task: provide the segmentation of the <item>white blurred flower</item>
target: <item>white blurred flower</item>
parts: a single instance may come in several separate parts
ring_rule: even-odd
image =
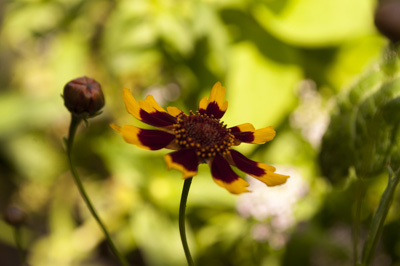
[[[260,222],[252,227],[252,234],[255,240],[262,242],[268,240],[272,247],[279,248],[286,243],[286,237],[285,232],[290,228],[295,225],[294,211],[296,203],[306,195],[309,188],[308,184],[295,168],[290,168],[278,167],[290,177],[284,185],[273,187],[268,187],[263,183],[253,178],[248,178],[249,188],[252,192],[243,194],[238,197],[237,206],[238,213],[245,218],[253,218]]]
[[[329,117],[330,111],[333,105],[332,101],[325,103],[324,102],[319,92],[317,91],[315,82],[311,80],[304,80],[300,82],[298,91],[299,101],[299,105],[290,117],[290,122],[292,127],[300,129],[302,134],[307,141],[315,148],[319,146],[323,136],[329,124],[330,116]]]
[[[163,106],[169,103],[178,99],[181,93],[181,89],[179,85],[176,83],[169,83],[165,86],[161,85],[153,85],[147,88],[145,92],[145,95],[152,95],[156,101],[159,105]]]

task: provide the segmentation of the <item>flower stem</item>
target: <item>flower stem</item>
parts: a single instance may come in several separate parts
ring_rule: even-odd
[[[66,141],[67,150],[67,154],[72,175],[80,193],[92,215],[95,219],[101,228],[111,249],[114,254],[118,259],[121,265],[128,266],[128,264],[124,257],[121,255],[115,246],[105,226],[97,213],[86,192],[78,174],[73,164],[72,159],[72,155],[71,157],[73,143],[76,130],[82,119],[72,114],[71,117],[71,122],[69,130],[69,135]]]
[[[187,241],[185,227],[185,212],[187,199],[192,181],[192,177],[185,179],[181,197],[179,212],[179,227],[181,239],[185,254],[187,262],[189,266],[194,266],[194,263],[192,258],[190,252]]]
[[[400,167],[395,173],[389,165],[388,170],[389,174],[387,186],[380,200],[380,202],[371,223],[371,225],[363,251],[362,257],[362,261],[361,265],[365,266],[370,264],[374,256],[375,250],[383,230],[383,226],[388,213],[393,201],[393,197],[394,197],[397,186],[400,180]]]
[[[360,265],[359,264],[359,256],[358,252],[359,248],[359,238],[360,228],[361,210],[361,206],[362,200],[364,197],[364,193],[365,191],[362,179],[356,176],[355,170],[353,168],[354,172],[351,174],[355,175],[356,179],[355,188],[355,201],[354,206],[353,227],[353,248],[354,266]]]
[[[20,259],[23,265],[26,261],[25,253],[22,247],[21,230],[20,226],[15,226],[14,229],[14,237],[16,245],[19,255]]]

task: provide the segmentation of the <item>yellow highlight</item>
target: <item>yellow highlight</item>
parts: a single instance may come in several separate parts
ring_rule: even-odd
[[[255,129],[254,136],[254,140],[250,143],[257,144],[263,144],[267,142],[272,140],[275,137],[276,133],[272,126],[271,126],[264,128],[256,130]]]
[[[172,158],[170,154],[168,154],[164,156],[164,158],[167,164],[167,168],[170,169],[175,169],[181,171],[183,174],[183,178],[186,179],[194,176],[197,175],[197,171],[190,171],[188,170],[182,165],[172,161]]]
[[[213,178],[216,184],[226,189],[231,193],[234,194],[240,194],[245,192],[249,192],[249,191],[246,187],[250,186],[249,185],[244,179],[240,178],[230,183],[227,183],[219,179]]]

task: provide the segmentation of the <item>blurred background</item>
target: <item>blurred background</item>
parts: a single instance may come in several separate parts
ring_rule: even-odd
[[[178,229],[178,208],[183,183],[180,171],[167,170],[163,157],[168,151],[148,152],[128,144],[109,127],[110,123],[144,126],[126,112],[122,99],[122,88],[129,88],[138,100],[151,93],[163,107],[172,105],[187,111],[197,109],[199,100],[209,93],[214,83],[220,81],[227,89],[228,110],[223,119],[229,126],[250,122],[257,128],[273,125],[278,134],[272,142],[259,146],[242,144],[238,150],[256,160],[274,165],[278,173],[292,176],[284,186],[270,188],[250,178],[252,194],[232,195],[214,183],[207,166],[200,166],[199,175],[194,178],[187,205],[187,227],[189,244],[197,265],[219,266],[260,265],[353,265],[351,237],[353,190],[342,186],[335,186],[321,174],[318,159],[322,137],[330,122],[330,116],[339,95],[355,82],[360,75],[379,61],[388,42],[375,28],[373,21],[376,0],[152,0],[2,0],[0,4],[0,211],[11,204],[20,206],[28,216],[23,231],[23,246],[28,250],[28,264],[36,266],[90,266],[117,265],[104,240],[102,233],[85,206],[70,175],[63,139],[67,134],[70,118],[61,96],[64,84],[86,74],[102,84],[106,105],[101,115],[89,121],[89,127],[80,126],[76,139],[73,157],[88,193],[112,234],[116,244],[132,265],[153,266],[175,266],[186,265]],[[385,225],[383,239],[378,247],[374,265],[400,265],[400,221],[396,199]],[[361,231],[362,241],[387,180],[385,175],[371,180],[363,204]],[[20,265],[11,226],[0,220],[0,265]]]

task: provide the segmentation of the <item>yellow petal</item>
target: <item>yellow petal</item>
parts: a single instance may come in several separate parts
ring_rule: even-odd
[[[226,101],[222,104],[221,108],[222,109],[220,110],[225,112],[227,110],[228,106],[228,101]]]
[[[134,126],[128,125],[124,125],[120,131],[124,139],[127,143],[133,144],[141,148],[146,150],[150,150],[150,148],[146,146],[144,146],[138,138],[138,134],[139,134],[141,129]]]
[[[139,104],[142,109],[149,113],[156,111],[156,110],[162,112],[167,112],[157,103],[152,95],[148,95],[145,99],[144,101],[139,101]]]
[[[112,123],[111,125],[110,123],[110,127],[116,131],[116,132],[121,133],[122,131],[121,127],[120,127],[117,125]]]
[[[252,124],[248,123],[246,123],[242,124],[237,126],[235,126],[239,128],[240,132],[254,132],[255,130],[254,126]]]
[[[208,100],[206,96],[202,98],[199,104],[199,110],[201,109],[206,110],[208,105]]]
[[[183,113],[179,108],[175,107],[167,107],[167,112],[171,115],[175,117],[176,117],[180,114]]]
[[[124,88],[123,91],[123,100],[125,104],[127,111],[139,120],[141,120],[140,115],[140,107],[139,105],[128,89]]]
[[[286,182],[289,177],[290,176],[285,175],[281,175],[276,173],[271,172],[267,172],[267,174],[261,177],[254,177],[256,178],[264,183],[269,186],[275,186],[280,185],[286,183]]]
[[[255,130],[254,135],[254,140],[250,143],[257,144],[263,144],[271,140],[275,137],[276,133],[272,126],[271,126],[264,128]]]
[[[276,168],[272,166],[262,163],[259,163],[258,161],[257,166],[259,167],[266,170],[267,171],[271,172],[275,172],[276,170]]]
[[[249,192],[249,191],[246,187],[250,186],[249,185],[244,179],[240,178],[239,178],[234,181],[230,183],[223,182],[223,181],[219,179],[213,178],[216,184],[228,190],[230,193],[235,194],[240,194],[245,192]]]
[[[226,90],[225,87],[222,86],[220,82],[216,82],[211,91],[210,96],[208,100],[208,104],[212,102],[216,102],[221,111],[225,112],[226,111],[228,106],[228,102],[226,101],[225,100],[225,94]]]
[[[222,106],[224,102],[225,98],[225,87],[222,86],[220,82],[216,82],[211,91],[210,96],[208,101],[209,103],[214,101],[218,103],[219,106]]]
[[[197,171],[190,171],[188,170],[182,165],[173,161],[171,156],[172,155],[168,154],[164,156],[167,166],[168,169],[175,169],[180,171],[183,173],[183,177],[184,179],[192,177],[196,175],[197,175]]]

